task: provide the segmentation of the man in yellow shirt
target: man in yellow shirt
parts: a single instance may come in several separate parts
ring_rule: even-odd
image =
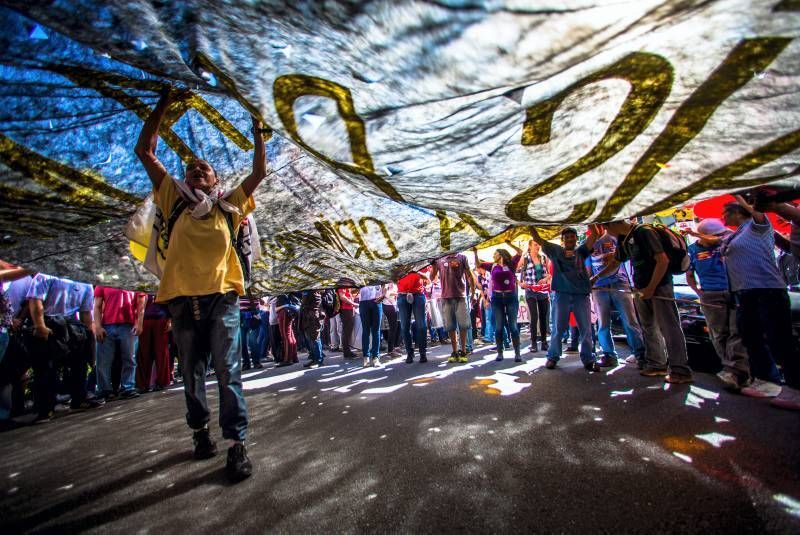
[[[244,445],[248,422],[247,410],[241,384],[241,354],[239,296],[244,294],[244,275],[232,239],[241,222],[255,207],[253,192],[266,175],[265,136],[272,132],[253,117],[254,149],[253,172],[227,196],[220,188],[216,172],[208,162],[198,159],[187,164],[184,181],[180,182],[171,177],[156,156],[159,128],[170,104],[189,95],[170,90],[164,94],[144,124],[135,151],[153,184],[155,202],[167,218],[181,198],[185,207],[175,221],[169,237],[168,250],[156,301],[168,304],[172,316],[173,334],[182,360],[188,424],[193,431],[194,455],[198,460],[213,457],[217,451],[208,429],[210,414],[206,401],[205,378],[209,353],[214,363],[220,396],[220,423],[224,437],[232,442],[228,452],[226,470],[230,479],[237,481],[252,475],[252,467]]]

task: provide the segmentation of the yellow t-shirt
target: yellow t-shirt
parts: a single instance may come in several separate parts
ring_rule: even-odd
[[[216,205],[208,215],[200,219],[193,218],[187,209],[177,218],[171,233],[163,273],[156,298],[156,302],[165,302],[180,296],[198,296],[235,291],[240,295],[244,295],[244,276],[236,251],[231,245],[230,231],[222,209]],[[167,218],[179,197],[179,193],[171,177],[166,174],[154,195],[156,204]],[[255,207],[253,196],[246,197],[240,184],[226,200],[241,210],[243,216],[231,213],[233,228],[237,230],[241,222]]]

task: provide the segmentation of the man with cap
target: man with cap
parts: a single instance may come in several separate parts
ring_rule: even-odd
[[[578,324],[580,339],[580,358],[586,370],[592,372],[601,371],[593,351],[591,323],[591,307],[590,300],[591,284],[585,261],[590,255],[595,242],[602,232],[597,225],[591,225],[589,236],[583,244],[579,246],[577,230],[571,227],[564,228],[561,232],[563,247],[544,240],[533,227],[528,228],[533,240],[541,246],[542,250],[550,260],[553,268],[551,287],[554,292],[553,302],[555,321],[555,327],[552,331],[547,357],[546,369],[554,369],[560,359],[562,350],[561,337],[569,325],[569,315],[572,311]]]
[[[699,239],[688,247],[690,267],[686,274],[687,284],[697,292],[715,350],[722,360],[724,369],[717,374],[727,388],[736,391],[749,384],[751,380],[748,355],[738,331],[735,302],[729,290],[729,284],[725,265],[723,261],[720,246],[720,239],[731,233],[719,219],[712,218],[704,220],[697,225],[697,230],[688,232]]]

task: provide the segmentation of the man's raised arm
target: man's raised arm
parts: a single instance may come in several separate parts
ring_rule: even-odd
[[[264,128],[261,122],[253,116],[252,120],[254,139],[254,149],[253,170],[251,174],[246,177],[242,183],[242,190],[248,198],[252,194],[260,183],[266,176],[266,157],[265,140],[270,138],[272,134],[271,128]]]
[[[167,172],[163,165],[156,156],[156,150],[158,142],[159,129],[168,108],[173,102],[184,97],[168,87],[162,94],[160,100],[145,121],[134,151],[142,163],[156,191],[160,188],[161,181]]]

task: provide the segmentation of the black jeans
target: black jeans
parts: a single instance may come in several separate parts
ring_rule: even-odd
[[[58,316],[56,317],[45,317],[45,325],[53,331],[46,340],[33,336],[32,332],[28,334],[27,343],[30,350],[34,377],[33,388],[35,411],[40,415],[45,416],[55,408],[58,388],[58,369],[63,369],[72,405],[79,405],[86,397],[86,386],[87,364],[92,364],[92,339],[84,324]]]
[[[753,377],[779,384],[781,379],[774,362],[782,363],[785,380],[788,386],[800,390],[800,367],[798,363],[800,356],[796,351],[792,337],[791,312],[788,292],[784,289],[746,289],[734,293],[737,305],[737,325],[742,341],[748,352],[750,363],[750,372]]]
[[[531,345],[535,345],[537,338],[537,324],[539,339],[543,342],[547,342],[547,329],[550,315],[549,311],[550,305],[548,294],[542,294],[538,295],[532,292],[526,291],[526,301],[530,315],[530,329]]]

